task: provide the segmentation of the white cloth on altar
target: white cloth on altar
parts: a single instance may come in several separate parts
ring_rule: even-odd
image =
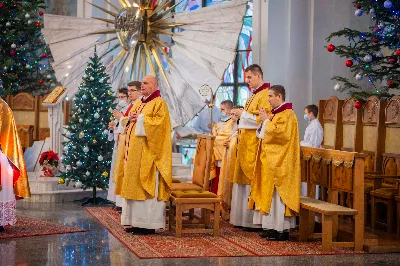
[[[129,225],[133,227],[143,228],[150,229],[154,229],[165,228],[166,218],[166,202],[157,200],[158,195],[159,175],[158,169],[156,172],[156,183],[154,195],[155,195],[153,199],[143,200],[133,200],[125,199],[122,206],[121,223],[123,225]],[[135,132],[135,136],[146,136],[144,125],[144,114],[140,114],[137,118]]]
[[[261,215],[259,211],[254,211],[253,222],[254,224],[261,225],[263,229],[269,230],[269,229],[278,231],[279,232],[283,232],[284,230],[288,230],[296,227],[296,216],[285,216],[285,211],[286,207],[284,203],[281,199],[278,192],[275,187],[274,191],[270,210],[270,214]]]
[[[109,132],[108,140],[110,141],[114,140],[114,145],[113,149],[111,166],[110,171],[108,189],[107,199],[111,201],[116,203],[116,206],[121,207],[122,207],[121,197],[115,195],[115,184],[113,181],[113,176],[116,158],[117,154],[118,146],[118,140],[119,134],[123,132],[122,124],[121,122],[124,117],[121,117],[118,123],[117,121],[115,127],[111,130]],[[128,109],[130,105],[126,105],[128,106],[123,107],[120,111],[125,114],[125,113]]]
[[[254,228],[261,228],[261,225],[253,225],[253,219],[254,211],[248,209],[248,198],[250,190],[250,185],[239,184],[233,183],[232,194],[231,206],[230,219],[230,223],[235,226],[249,227]]]
[[[13,187],[13,169],[6,155],[0,151],[1,177],[1,181],[2,189],[0,192],[0,226],[13,225],[17,222],[16,216],[16,201],[14,192]]]

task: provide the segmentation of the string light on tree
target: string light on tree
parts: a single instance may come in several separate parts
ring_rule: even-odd
[[[357,29],[344,28],[329,35],[326,39],[328,44],[332,43],[334,38],[340,38],[339,42],[348,41],[342,45],[337,45],[334,51],[334,53],[347,60],[345,64],[355,76],[355,80],[361,81],[364,76],[369,82],[369,84],[353,81],[346,76],[334,76],[332,79],[340,82],[341,86],[340,91],[349,93],[351,97],[355,99],[360,103],[364,102],[368,97],[373,95],[379,98],[388,98],[392,96],[392,93],[398,94],[400,78],[399,74],[400,70],[400,0],[353,0],[355,14],[367,13],[371,15],[373,25],[368,21],[364,32]]]

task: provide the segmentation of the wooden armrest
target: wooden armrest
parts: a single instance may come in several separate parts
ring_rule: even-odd
[[[384,173],[381,171],[374,172],[372,171],[370,172],[364,172],[364,175],[379,175]]]
[[[363,177],[366,179],[372,179],[370,180],[378,179],[382,179],[386,178],[393,179],[399,179],[400,177],[400,176],[396,176],[382,175],[367,175]]]

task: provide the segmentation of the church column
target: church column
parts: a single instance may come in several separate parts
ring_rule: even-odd
[[[81,17],[88,18],[92,17],[92,6],[89,4],[92,3],[92,0],[77,0],[77,17]]]

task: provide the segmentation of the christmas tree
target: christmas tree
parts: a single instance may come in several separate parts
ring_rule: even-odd
[[[331,43],[326,47],[329,52],[334,52],[340,56],[346,58],[344,65],[349,68],[354,74],[354,80],[350,80],[346,78],[338,76],[331,78],[338,81],[334,89],[338,91],[347,91],[354,98],[360,100],[364,100],[370,96],[375,95],[380,98],[385,97],[390,97],[394,93],[398,94],[400,79],[400,66],[399,62],[400,50],[400,0],[395,0],[391,1],[387,0],[357,0],[352,3],[354,3],[355,16],[369,15],[373,17],[374,24],[367,33],[347,28],[333,33],[327,38],[328,43],[335,37],[344,37],[349,40],[349,45],[340,45],[336,46]],[[370,86],[365,83],[364,78],[370,82]]]
[[[1,77],[3,80],[4,91],[2,96],[10,94],[16,94],[20,92],[27,92],[36,95],[41,95],[49,93],[56,85],[56,81],[54,77],[54,73],[50,65],[51,56],[49,48],[45,43],[44,38],[41,33],[43,10],[45,7],[44,0],[17,1],[13,0],[0,1],[0,65]]]
[[[64,182],[68,185],[70,181],[74,181],[77,188],[81,187],[85,190],[89,188],[93,188],[93,198],[89,201],[96,204],[96,188],[106,189],[108,185],[108,180],[113,146],[113,142],[108,140],[108,127],[111,117],[110,109],[114,108],[114,97],[109,82],[109,77],[105,72],[105,68],[102,64],[95,50],[94,56],[91,57],[79,88],[72,108],[72,116],[64,136],[68,140],[63,143],[64,147],[63,155],[61,159],[65,167],[66,171],[62,172],[60,183]]]

